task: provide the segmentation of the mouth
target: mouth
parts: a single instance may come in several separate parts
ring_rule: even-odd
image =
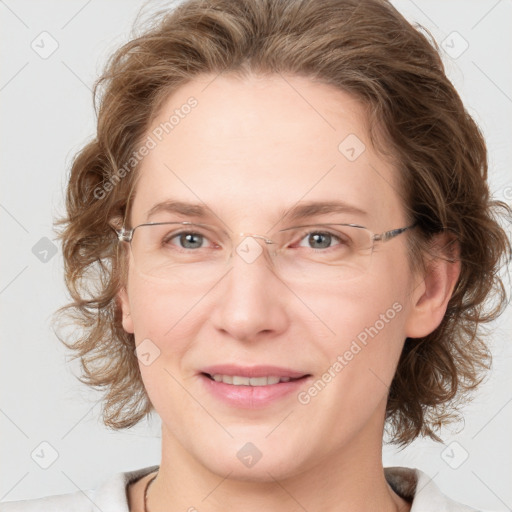
[[[272,375],[259,377],[252,377],[237,375],[213,374],[202,372],[203,375],[213,381],[235,386],[251,386],[255,387],[262,386],[275,385],[281,383],[297,381],[310,376],[309,374],[293,378],[294,377],[285,376],[281,377]]]
[[[307,385],[308,381],[312,378],[311,374],[273,366],[243,367],[232,365],[223,365],[203,369],[199,374],[202,384],[213,399],[233,408],[246,409],[261,409],[283,401],[285,398],[289,398],[298,393],[302,387]]]

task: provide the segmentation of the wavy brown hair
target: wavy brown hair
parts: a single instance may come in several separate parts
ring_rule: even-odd
[[[117,293],[126,280],[124,258],[109,222],[127,216],[139,166],[125,167],[140,146],[160,108],[172,92],[201,74],[229,73],[236,76],[284,74],[300,76],[331,85],[358,98],[367,110],[372,144],[396,162],[404,205],[417,227],[408,239],[412,267],[422,266],[434,235],[447,230],[458,240],[461,273],[442,322],[436,330],[422,339],[407,339],[388,395],[386,425],[393,443],[405,445],[421,434],[439,441],[437,428],[459,418],[458,406],[470,399],[470,392],[483,380],[492,360],[480,324],[493,320],[505,308],[507,296],[499,271],[502,261],[510,259],[511,245],[499,218],[510,222],[512,211],[507,204],[491,199],[487,182],[487,152],[483,137],[445,73],[437,44],[425,29],[411,25],[387,0],[189,0],[151,16],[143,31],[111,55],[103,73],[94,86],[94,102],[97,115],[97,135],[78,152],[72,163],[66,197],[66,214],[56,222],[58,236],[62,241],[66,283],[72,302],[56,311],[75,327],[75,336],[59,337],[81,362],[81,381],[103,392],[103,423],[115,430],[134,426],[153,409],[141,380],[133,335],[123,331]]]

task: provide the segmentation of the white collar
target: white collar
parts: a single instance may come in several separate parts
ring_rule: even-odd
[[[384,467],[385,478],[394,491],[407,501],[412,501],[411,512],[478,512],[477,510],[452,500],[441,492],[431,477],[419,469],[395,466],[397,467]],[[103,512],[129,512],[126,488],[128,484],[158,469],[158,465],[131,471],[117,473],[113,475],[91,494],[87,493],[96,506]]]

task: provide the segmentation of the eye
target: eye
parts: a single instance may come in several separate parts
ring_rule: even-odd
[[[350,242],[349,238],[340,233],[336,234],[326,231],[311,231],[302,236],[301,242],[305,240],[307,244],[312,244],[308,246],[313,249],[327,249],[332,247],[330,244],[337,241],[338,243],[348,245]],[[304,246],[303,244],[299,242],[299,246]]]
[[[162,242],[162,245],[177,245],[171,241],[177,238],[178,240],[178,247],[182,249],[197,249],[203,247],[203,242],[208,241],[208,238],[202,234],[197,232],[187,231],[182,231],[177,233],[171,233],[165,236]]]

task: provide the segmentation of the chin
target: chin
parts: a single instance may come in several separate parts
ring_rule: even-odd
[[[221,461],[209,461],[212,465],[205,463],[209,470],[223,478],[226,478],[228,474],[230,480],[245,482],[274,483],[277,480],[281,481],[294,476],[301,472],[304,469],[297,466],[297,461],[294,461],[295,465],[291,467],[289,461],[284,464],[279,460],[274,459],[263,461],[263,458],[251,467],[244,467],[240,462],[231,460]]]
[[[304,471],[304,467],[306,455],[303,451],[299,458],[298,454],[300,448],[304,448],[303,444],[299,443],[295,447],[290,444],[286,445],[282,440],[276,437],[275,443],[271,443],[263,437],[252,436],[253,441],[240,441],[241,436],[234,439],[230,439],[228,443],[214,450],[206,450],[196,454],[197,460],[210,471],[224,478],[228,475],[230,480],[253,482],[273,482],[293,477]],[[242,439],[249,439],[243,435]],[[209,457],[204,457],[206,452]]]

